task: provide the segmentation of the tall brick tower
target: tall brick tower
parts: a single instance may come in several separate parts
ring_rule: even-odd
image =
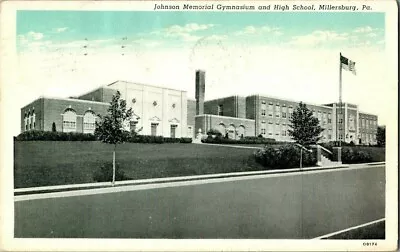
[[[199,115],[204,114],[204,109],[205,89],[205,71],[200,70],[196,70],[196,81],[195,79],[196,87],[195,91],[196,105],[196,115]]]

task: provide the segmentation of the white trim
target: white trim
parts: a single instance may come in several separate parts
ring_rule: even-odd
[[[356,226],[351,227],[346,229],[341,230],[331,233],[314,238],[312,239],[321,239],[326,238],[342,233],[353,230],[359,228],[367,226],[384,221],[385,221],[385,218],[382,218],[380,219],[366,223]]]
[[[110,105],[110,103],[105,102],[101,102],[85,100],[80,99],[64,98],[44,96],[40,96],[39,98],[34,101],[41,99],[59,100],[66,101],[79,102],[86,103],[99,104],[106,105]]]
[[[109,88],[111,86],[115,84],[121,83],[130,84],[134,84],[139,85],[145,87],[150,87],[163,89],[175,91],[187,93],[187,91],[186,90],[182,90],[166,87],[164,87],[160,85],[156,85],[144,83],[134,82],[130,81],[118,80],[114,82],[106,85],[105,87]]]
[[[200,115],[195,115],[195,118],[198,117],[208,116],[222,118],[231,119],[229,120],[236,119],[234,120],[244,121],[255,122],[255,120],[253,119],[241,118],[237,117],[223,116],[216,115],[212,114],[202,114]]]

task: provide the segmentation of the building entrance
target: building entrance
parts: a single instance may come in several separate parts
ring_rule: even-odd
[[[151,134],[152,136],[156,136],[157,134],[157,130],[158,124],[156,123],[152,123],[151,126]]]
[[[171,125],[170,128],[170,136],[171,138],[175,138],[176,136],[176,131],[177,125]]]

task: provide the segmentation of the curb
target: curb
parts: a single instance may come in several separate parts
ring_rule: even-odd
[[[103,182],[93,183],[77,184],[63,185],[49,186],[25,188],[20,188],[14,189],[14,196],[34,194],[59,192],[80,190],[91,189],[108,188],[134,185],[159,184],[171,182],[175,182],[192,181],[206,179],[210,179],[225,178],[258,175],[279,174],[299,172],[304,172],[320,170],[329,170],[347,168],[351,166],[375,166],[384,165],[386,162],[377,162],[375,163],[368,163],[351,165],[345,164],[332,166],[320,167],[318,166],[314,167],[285,169],[242,172],[223,173],[203,175],[173,177],[161,178],[145,179],[121,181],[116,181],[114,186],[112,186],[111,182]]]

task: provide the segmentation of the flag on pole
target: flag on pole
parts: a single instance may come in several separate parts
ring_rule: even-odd
[[[356,75],[355,62],[350,60],[347,58],[341,55],[340,56],[340,60],[342,69],[346,69],[344,70],[350,71],[355,75]]]

